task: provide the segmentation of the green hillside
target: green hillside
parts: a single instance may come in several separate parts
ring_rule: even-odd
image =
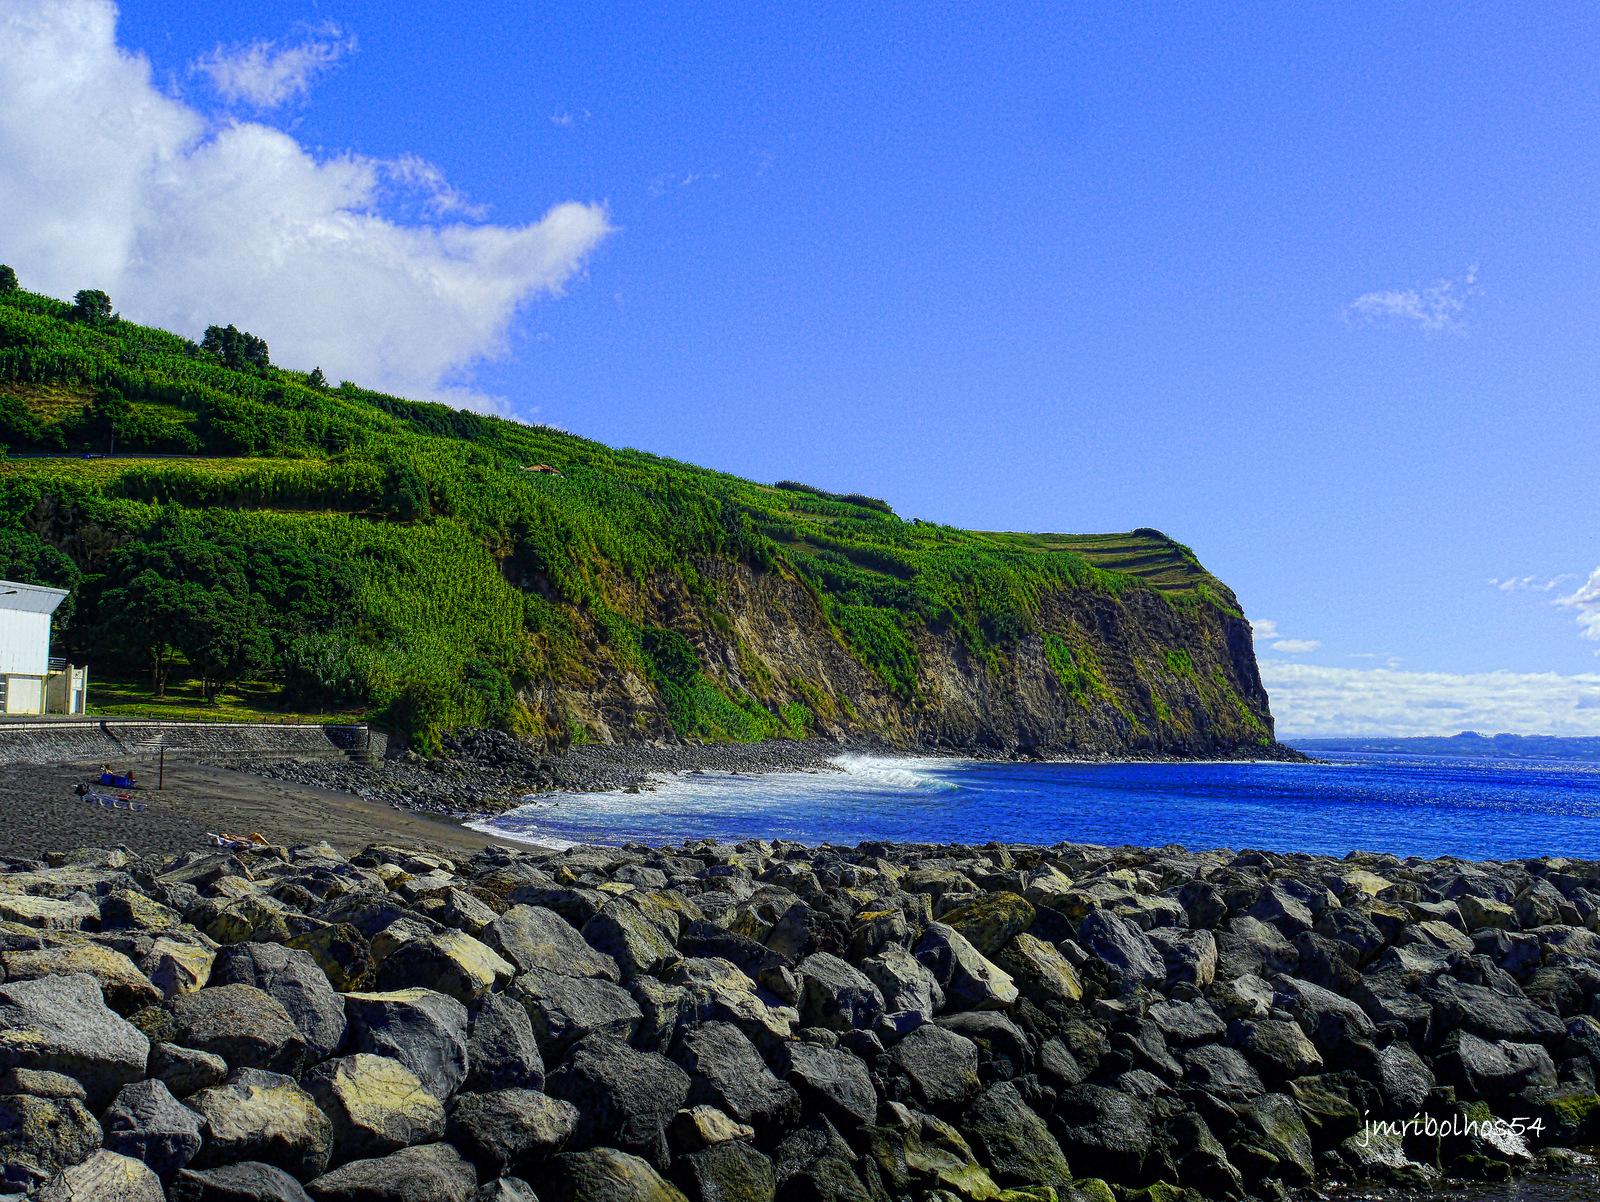
[[[870,726],[847,691],[756,650],[739,590],[780,585],[803,590],[831,641],[865,671],[897,714],[942,705],[925,659],[933,640],[979,672],[1003,673],[1022,643],[1052,649],[1058,679],[1094,682],[1095,631],[1048,627],[1052,598],[1087,593],[1114,600],[1133,593],[1175,612],[1237,617],[1237,602],[1186,548],[1151,530],[1093,536],[973,532],[897,517],[884,501],[783,483],[769,486],[557,431],[390,396],[269,365],[266,343],[230,329],[209,331],[205,345],[115,318],[94,294],[70,303],[12,288],[0,298],[0,575],[73,587],[58,639],[99,673],[143,679],[153,696],[186,680],[205,698],[247,681],[256,703],[303,710],[369,713],[427,746],[452,727],[495,724],[553,744],[617,733],[616,713],[589,713],[581,698],[607,690],[631,696],[628,721],[643,735],[715,740],[804,735],[819,723]],[[1226,685],[1200,681],[1197,706],[1270,715],[1229,668]],[[1105,700],[1138,730],[1155,710],[1100,680]],[[645,692],[671,730],[653,730]]]

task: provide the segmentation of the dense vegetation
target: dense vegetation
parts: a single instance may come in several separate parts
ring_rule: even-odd
[[[676,734],[711,741],[805,734],[811,720],[805,679],[777,680],[758,662],[735,674],[703,664],[695,646],[651,605],[667,581],[691,599],[702,621],[734,638],[710,565],[729,562],[804,583],[842,644],[904,703],[919,701],[918,632],[946,632],[987,663],[1032,634],[1050,633],[1049,662],[1072,693],[1093,693],[1094,679],[1063,633],[1040,631],[1041,599],[1064,588],[1157,590],[1171,605],[1232,608],[1232,597],[1180,546],[1153,532],[1095,538],[974,533],[897,517],[884,501],[784,482],[772,487],[554,430],[398,398],[271,365],[265,340],[227,324],[210,327],[201,343],[118,319],[106,294],[86,289],[71,304],[22,290],[0,269],[0,438],[10,453],[0,472],[0,575],[72,587],[75,604],[61,615],[59,639],[102,671],[142,672],[157,696],[175,676],[198,680],[207,696],[237,680],[272,681],[285,706],[370,711],[427,745],[452,726],[490,723],[555,741],[586,737],[580,723],[540,699],[540,685],[588,680],[598,661],[650,681]]]

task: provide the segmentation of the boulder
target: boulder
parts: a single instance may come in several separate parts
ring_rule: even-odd
[[[1072,1179],[1065,1156],[1059,1144],[1012,1082],[998,1082],[980,1093],[965,1110],[961,1129],[997,1183],[1003,1186],[1050,1186],[1062,1191],[1071,1187]]]
[[[337,1051],[345,1035],[346,1021],[344,1003],[311,953],[277,944],[245,943],[222,949],[213,965],[210,980],[211,986],[233,984],[253,986],[277,1001],[303,1036],[310,1062],[324,1059]]]
[[[657,1053],[640,1052],[608,1036],[590,1036],[573,1045],[560,1068],[548,1076],[546,1087],[551,1096],[570,1102],[580,1113],[577,1136],[583,1145],[606,1144],[642,1155],[656,1165],[665,1165],[668,1154],[665,1131],[673,1115],[687,1101],[690,1079],[678,1066]]]
[[[446,1099],[460,1086],[467,1076],[467,1011],[457,999],[428,989],[415,988],[396,991],[345,994],[351,1049],[392,1057],[411,1070],[434,1098]]]
[[[1151,1151],[1153,1135],[1148,1106],[1140,1099],[1099,1084],[1084,1084],[1064,1090],[1060,1095],[1054,1118],[1054,1128],[1068,1157],[1093,1166],[1095,1171],[1115,1179],[1139,1180]]]
[[[137,1159],[108,1150],[101,1150],[80,1163],[65,1169],[50,1180],[36,1195],[38,1202],[166,1202],[166,1197],[157,1174]]]
[[[222,1056],[232,1068],[256,1068],[292,1074],[298,1073],[305,1058],[306,1041],[284,1007],[270,995],[249,984],[229,984],[209,987],[174,998],[169,1005],[174,1024],[174,1042]]]
[[[928,968],[944,992],[946,1009],[954,1010],[1005,1008],[1017,1002],[1019,993],[1010,975],[985,957],[962,935],[952,927],[936,922],[926,926],[913,950],[915,957]]]
[[[829,953],[819,952],[809,956],[797,966],[802,985],[801,1016],[805,1024],[840,1031],[870,1028],[884,1009],[885,1000],[878,988],[868,977],[845,961]]]
[[[1246,1175],[1256,1180],[1272,1178],[1294,1185],[1305,1184],[1313,1178],[1315,1168],[1312,1141],[1294,1101],[1281,1093],[1270,1093],[1252,1100],[1238,1111],[1239,1123],[1233,1133],[1230,1156]]]
[[[670,937],[629,900],[618,899],[608,904],[584,924],[581,931],[584,941],[597,951],[615,961],[624,979],[665,970],[679,956]]]
[[[101,1118],[105,1148],[148,1165],[160,1178],[169,1178],[187,1165],[199,1150],[202,1142],[202,1122],[194,1111],[180,1103],[160,1080],[146,1080],[125,1086]]]
[[[998,951],[995,957],[996,963],[1011,976],[1023,995],[1037,1002],[1079,1002],[1083,996],[1083,986],[1076,971],[1054,946],[1024,931],[1018,934]]]
[[[590,1036],[605,1036],[623,1040],[632,1039],[643,1017],[640,1005],[627,991],[602,978],[572,976],[541,970],[531,970],[516,977],[510,989],[511,995],[525,1007],[541,1052],[548,1058],[557,1056],[572,1043]]]
[[[883,1001],[883,1010],[889,1014],[914,1013],[923,1021],[928,1021],[944,1006],[944,993],[931,970],[904,948],[892,944],[884,947],[878,955],[862,960],[860,970],[878,989]]]
[[[84,1161],[102,1145],[102,1129],[78,1097],[10,1094],[0,1096],[0,1182],[27,1187],[43,1182],[64,1169]]]
[[[1211,985],[1216,976],[1218,961],[1218,950],[1215,936],[1207,929],[1159,928],[1146,932],[1146,936],[1161,958],[1166,970],[1165,983],[1169,986],[1183,984],[1204,988]]]
[[[149,1038],[105,1005],[98,982],[87,974],[79,973],[0,985],[0,1069],[18,1067],[57,1071],[72,1077],[82,1084],[92,1105],[104,1104],[125,1084],[144,1077],[149,1054]]]
[[[306,1189],[317,1202],[472,1202],[479,1181],[472,1167],[449,1143],[436,1143],[406,1148],[381,1158],[352,1161],[309,1182]]]
[[[501,994],[489,994],[471,1011],[468,1035],[468,1075],[465,1088],[480,1090],[504,1088],[541,1089],[544,1081],[544,1063],[527,1010],[522,1004]]]
[[[799,1099],[794,1087],[777,1079],[739,1028],[728,1022],[710,1022],[685,1030],[672,1051],[673,1058],[690,1076],[689,1103],[714,1105],[741,1122],[762,1128],[774,1125],[790,1125],[799,1115]]]
[[[833,1120],[850,1126],[869,1123],[874,1119],[878,1106],[878,1095],[871,1075],[861,1060],[847,1051],[797,1042],[784,1045],[779,1054],[779,1067],[787,1081],[812,1105]]]
[[[557,1156],[547,1182],[540,1187],[548,1196],[547,1202],[688,1202],[683,1193],[659,1174],[647,1161],[614,1148],[603,1147]]]
[[[979,1089],[979,1052],[972,1040],[938,1025],[929,1024],[918,1028],[899,1041],[887,1055],[887,1059],[910,1083],[913,1095],[929,1108],[959,1107]]]
[[[441,1139],[445,1128],[445,1110],[440,1100],[428,1091],[415,1073],[395,1058],[367,1053],[359,1053],[320,1063],[307,1073],[303,1085],[332,1124],[332,1164],[354,1159],[380,1157],[409,1146]]]
[[[162,993],[127,956],[110,948],[89,942],[52,947],[0,952],[0,979],[12,982],[83,972],[98,981],[106,1005],[124,1016],[162,1000]]]
[[[591,947],[572,924],[553,910],[535,906],[519,905],[509,909],[482,931],[480,938],[514,965],[519,972],[539,970],[572,976],[600,978],[613,982],[620,981],[620,970],[615,960]]]
[[[434,989],[467,1004],[509,981],[516,970],[513,965],[480,940],[462,931],[447,928],[405,941],[377,963],[376,980],[380,990],[396,990],[418,987]]]
[[[980,895],[972,901],[945,912],[941,917],[942,922],[959,932],[982,954],[992,958],[1016,936],[1028,930],[1034,921],[1036,913],[1034,906],[1022,896],[1007,891],[997,891]]]
[[[1078,941],[1093,956],[1101,961],[1112,981],[1125,990],[1163,982],[1166,977],[1165,962],[1148,937],[1141,929],[1109,910],[1095,908],[1079,922]]]
[[[533,1090],[505,1089],[487,1092],[458,1094],[451,1105],[447,1136],[450,1142],[482,1169],[487,1177],[499,1176],[511,1168],[543,1160],[561,1151],[577,1129],[578,1111],[572,1104]]]
[[[256,1162],[245,1162],[203,1171],[188,1169],[180,1172],[168,1189],[168,1202],[313,1202],[296,1179],[274,1166]]]
[[[229,1069],[226,1060],[212,1053],[163,1042],[152,1045],[148,1063],[149,1077],[164,1082],[175,1097],[184,1098],[204,1088],[220,1084],[226,1079]]]
[[[774,1202],[776,1191],[776,1173],[770,1158],[745,1142],[720,1142],[679,1158],[674,1164],[674,1176],[689,1196],[703,1202]]]
[[[332,1147],[332,1125],[313,1100],[292,1078],[261,1069],[240,1069],[225,1085],[202,1090],[187,1101],[204,1122],[204,1142],[193,1163],[202,1169],[242,1161],[258,1161],[278,1167],[303,1180],[317,1176],[327,1167]]]

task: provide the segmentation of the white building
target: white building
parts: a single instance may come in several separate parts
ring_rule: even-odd
[[[0,712],[9,715],[33,715],[45,713],[83,713],[88,671],[50,657],[50,617],[67,595],[66,590],[0,580]]]

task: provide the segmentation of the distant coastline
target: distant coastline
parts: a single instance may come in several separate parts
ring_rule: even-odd
[[[1533,735],[1502,733],[1491,735],[1465,731],[1449,736],[1292,738],[1285,740],[1287,744],[1312,756],[1333,753],[1445,755],[1509,758],[1556,758],[1600,761],[1600,737]]]

